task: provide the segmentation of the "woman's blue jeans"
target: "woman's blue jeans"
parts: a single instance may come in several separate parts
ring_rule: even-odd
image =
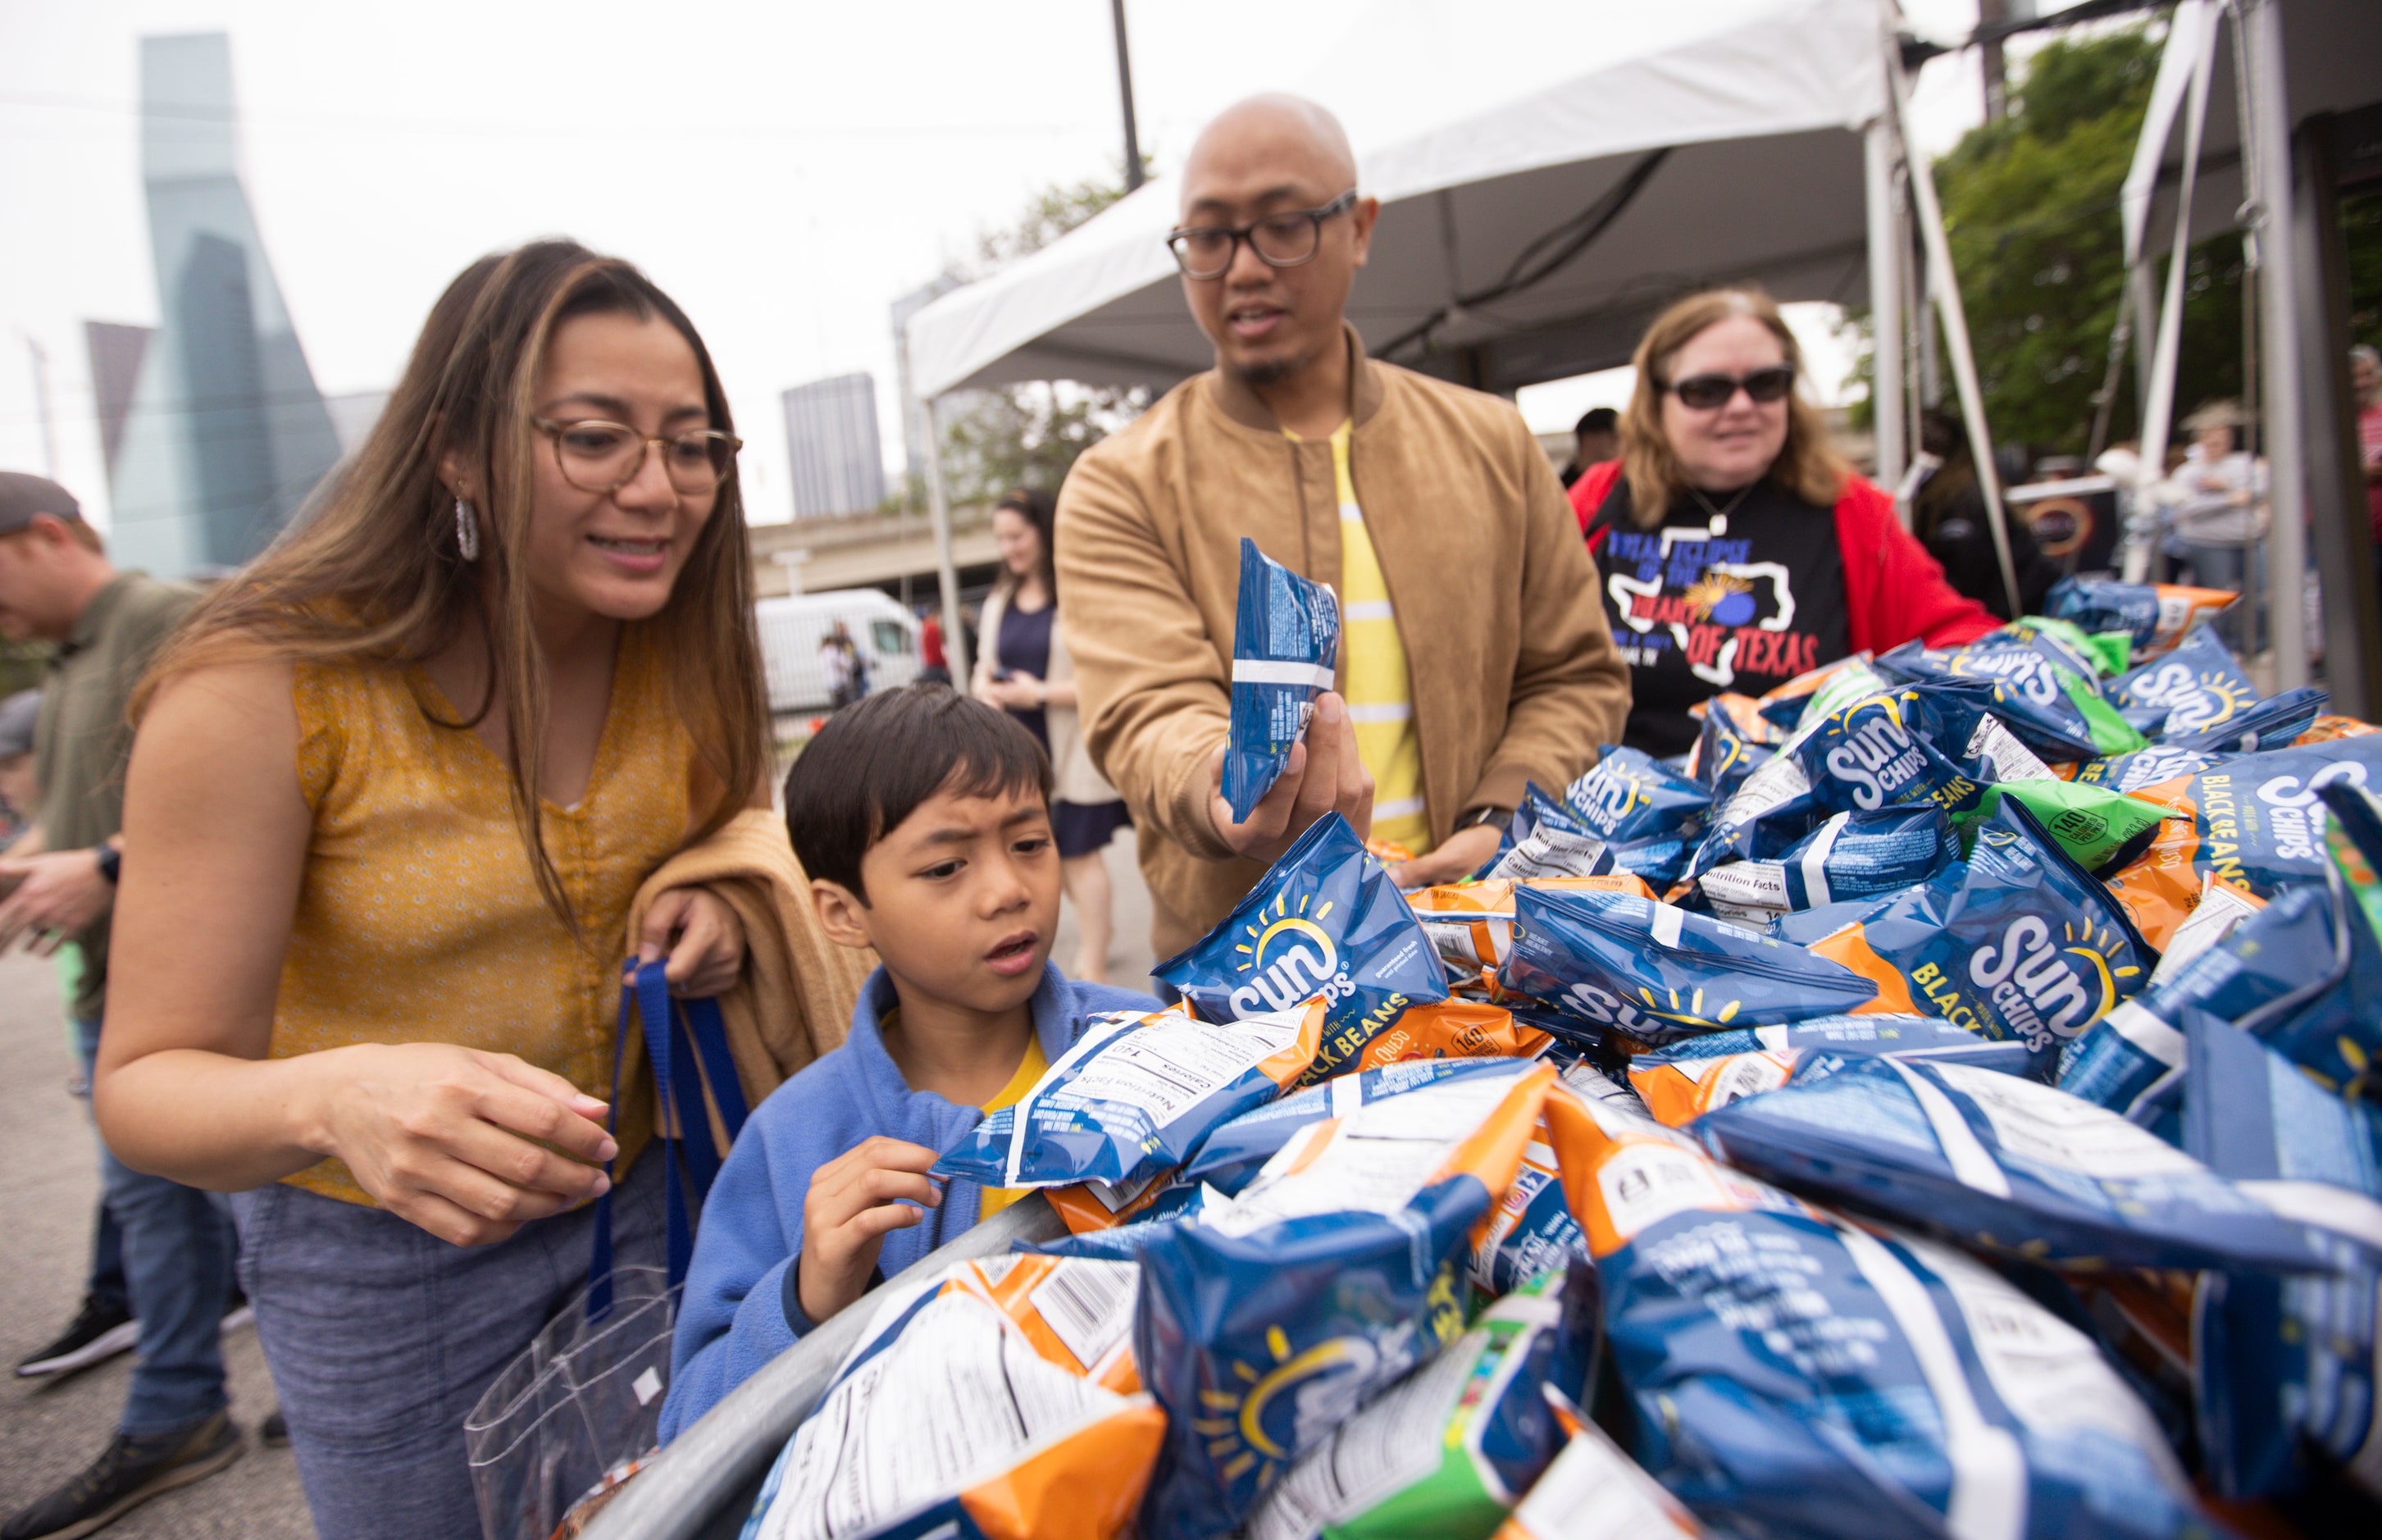
[[[102,1140],[100,1152],[104,1202],[117,1232],[122,1268],[139,1330],[137,1361],[120,1423],[121,1433],[142,1437],[182,1428],[228,1404],[219,1337],[232,1281],[237,1242],[225,1197],[134,1171],[115,1157]],[[87,1078],[99,1044],[101,1022],[78,1020],[78,1043]]]
[[[466,1453],[464,1420],[493,1379],[588,1282],[595,1211],[587,1206],[528,1224],[500,1244],[464,1248],[439,1239],[393,1214],[278,1183],[234,1197],[242,1242],[240,1272],[279,1398],[319,1540],[477,1540],[481,1529]],[[657,1143],[628,1174],[614,1196],[616,1259],[620,1264],[660,1264],[663,1259],[664,1154]]]

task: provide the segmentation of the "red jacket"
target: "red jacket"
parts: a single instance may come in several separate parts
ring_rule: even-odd
[[[1851,651],[1881,653],[1917,638],[1932,647],[1955,647],[1990,632],[2000,623],[1981,605],[1949,586],[1938,563],[1899,523],[1891,496],[1859,475],[1850,475],[1834,511],[1844,574],[1848,641]],[[1615,460],[1590,467],[1570,488],[1569,495],[1583,532],[1621,475],[1622,462]],[[1605,532],[1599,530],[1589,545],[1594,556]]]

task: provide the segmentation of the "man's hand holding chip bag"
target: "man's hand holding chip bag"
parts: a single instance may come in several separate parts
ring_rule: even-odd
[[[1372,781],[1362,763],[1344,700],[1334,691],[1318,696],[1314,712],[1299,743],[1293,746],[1277,779],[1245,822],[1233,822],[1231,807],[1222,792],[1226,746],[1219,745],[1211,769],[1210,816],[1218,837],[1241,856],[1271,865],[1315,821],[1328,812],[1339,811],[1361,837],[1369,834],[1374,791]]]

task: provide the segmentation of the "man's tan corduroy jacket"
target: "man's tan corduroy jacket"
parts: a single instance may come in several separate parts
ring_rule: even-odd
[[[1079,458],[1059,498],[1056,550],[1065,638],[1076,669],[1082,722],[1096,763],[1129,803],[1154,904],[1153,942],[1162,957],[1204,935],[1251,888],[1264,868],[1234,856],[1216,836],[1209,809],[1214,753],[1226,738],[1240,537],[1311,579],[1340,585],[1341,530],[1330,445],[1288,440],[1259,400],[1234,376],[1213,370],[1177,386],[1134,424]],[[1354,375],[1351,473],[1408,657],[1428,815],[1434,843],[1470,807],[1517,806],[1528,780],[1556,790],[1594,762],[1599,744],[1618,742],[1629,705],[1628,671],[1611,644],[1593,565],[1552,465],[1509,402],[1367,359],[1352,327],[1347,333]]]

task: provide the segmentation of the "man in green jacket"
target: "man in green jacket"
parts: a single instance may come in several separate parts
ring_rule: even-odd
[[[71,941],[84,963],[71,1009],[87,1082],[104,1016],[110,914],[121,864],[122,784],[133,738],[127,709],[138,678],[199,596],[192,590],[116,570],[70,493],[43,477],[0,472],[0,634],[56,644],[34,730],[35,825],[0,861],[0,951],[20,941],[45,952]],[[125,1167],[102,1147],[103,1201],[117,1230],[141,1354],[117,1435],[92,1465],[0,1524],[0,1540],[91,1533],[152,1496],[213,1473],[239,1457],[241,1436],[229,1419],[218,1334],[231,1288],[236,1240],[224,1199]],[[62,1338],[18,1367],[24,1375],[88,1349],[107,1302],[87,1299],[83,1314]]]
[[[1216,363],[1077,460],[1060,497],[1056,547],[1062,618],[1092,757],[1130,805],[1154,902],[1153,944],[1163,956],[1213,927],[1304,828],[1332,809],[1412,855],[1393,870],[1405,886],[1459,880],[1492,855],[1528,781],[1559,790],[1620,737],[1629,703],[1627,671],[1611,643],[1590,561],[1552,465],[1510,402],[1369,358],[1344,314],[1354,277],[1368,258],[1379,203],[1361,195],[1353,155],[1336,120],[1314,103],[1272,95],[1233,106],[1202,131],[1182,174],[1180,226],[1170,236],[1189,311],[1214,345]],[[1218,790],[1228,721],[1239,538],[1246,535],[1273,559],[1336,589],[1344,610],[1338,689],[1321,696],[1304,747],[1246,823],[1235,824]]]

